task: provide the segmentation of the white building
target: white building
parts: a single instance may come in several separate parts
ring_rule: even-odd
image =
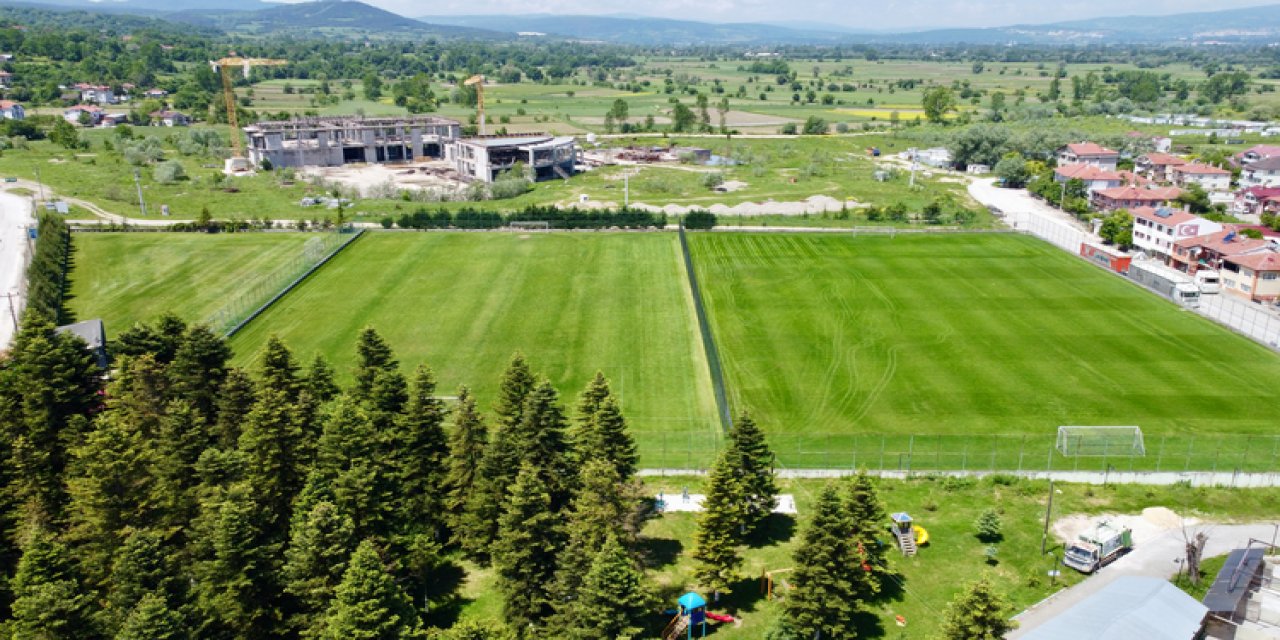
[[[68,108],[64,111],[63,116],[65,120],[73,124],[81,124],[81,114],[88,114],[88,121],[87,126],[95,126],[101,122],[104,116],[103,110],[99,107],[95,105],[79,105]]]
[[[1280,186],[1280,156],[1273,156],[1252,162],[1243,166],[1239,185],[1244,188],[1253,187],[1263,187]]]
[[[1173,183],[1180,187],[1185,187],[1189,184],[1197,184],[1207,192],[1230,192],[1232,175],[1231,171],[1208,165],[1196,163],[1189,163],[1169,168]]]
[[[1116,171],[1120,155],[1118,151],[1112,150],[1091,142],[1080,142],[1066,145],[1057,151],[1058,165],[1077,164],[1087,164],[1111,171]]]
[[[0,100],[0,119],[17,120],[23,120],[25,116],[25,112],[23,106],[19,103],[7,100]]]
[[[1139,207],[1129,211],[1134,218],[1133,237],[1133,244],[1135,248],[1168,264],[1174,253],[1174,243],[1179,240],[1214,233],[1222,230],[1222,225],[1187,212],[1166,207]]]
[[[521,163],[531,170],[535,180],[570,177],[574,173],[578,157],[578,149],[575,138],[534,134],[514,137],[480,137],[457,140],[446,147],[446,158],[452,161],[459,174],[485,182],[492,182],[502,173]]]
[[[111,88],[106,85],[96,85],[84,83],[77,83],[74,88],[79,92],[81,102],[101,105],[108,104],[117,104],[119,101]]]
[[[1088,164],[1070,164],[1056,167],[1054,173],[1055,181],[1059,183],[1065,183],[1073,179],[1081,180],[1085,185],[1089,198],[1097,191],[1123,186],[1125,183],[1124,176],[1117,172],[1104,169]]]

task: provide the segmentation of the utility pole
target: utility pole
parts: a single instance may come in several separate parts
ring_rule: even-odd
[[[1042,555],[1046,553],[1048,528],[1050,523],[1054,492],[1052,479],[1049,479],[1049,486],[1048,503],[1047,505],[1043,531],[1042,536],[1042,546],[1041,551]]]
[[[9,310],[15,332],[17,332],[19,328],[19,324],[13,299],[14,295],[13,291],[6,294]]]
[[[38,164],[35,167],[35,173],[41,201],[45,201],[45,197],[43,187],[43,183],[40,174],[40,168]]]
[[[146,211],[142,189],[140,183],[140,173],[138,169],[135,169],[133,173],[139,201],[140,213],[141,217],[146,218]]]

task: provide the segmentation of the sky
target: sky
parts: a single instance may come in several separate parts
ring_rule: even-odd
[[[536,3],[520,0],[364,0],[372,4],[411,17],[435,15],[552,13],[557,14],[623,14],[718,22],[748,22],[836,24],[851,28],[874,30],[910,30],[955,27],[983,27],[1030,23],[1045,23],[1087,18],[1137,14],[1158,15],[1215,10],[1272,4],[1262,0],[1150,0],[1144,3],[1119,3],[1114,0],[789,0],[651,0],[638,4],[633,0],[540,0]]]

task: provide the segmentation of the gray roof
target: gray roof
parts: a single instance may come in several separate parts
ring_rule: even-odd
[[[58,333],[69,333],[78,337],[87,343],[88,347],[95,350],[102,348],[105,344],[105,331],[102,319],[95,319],[67,325],[59,326],[54,330]]]
[[[1242,598],[1248,593],[1254,577],[1258,572],[1266,549],[1259,548],[1237,549],[1231,551],[1223,567],[1218,574],[1210,590],[1205,596],[1204,603],[1210,612],[1229,614],[1235,612]]]
[[[1058,616],[1022,635],[1023,640],[1133,640],[1137,639],[1192,640],[1200,629],[1207,610],[1205,606],[1163,579],[1123,575]]]
[[[1250,170],[1273,171],[1280,170],[1280,156],[1267,157],[1245,165],[1244,170]]]

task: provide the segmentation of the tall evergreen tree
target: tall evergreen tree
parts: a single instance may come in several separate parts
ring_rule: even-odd
[[[499,430],[517,426],[522,420],[526,399],[537,383],[528,364],[521,353],[515,353],[501,379],[498,397],[494,407]]]
[[[341,391],[335,381],[335,374],[333,368],[322,355],[317,354],[310,365],[306,378],[305,387],[315,401],[322,404],[336,397]]]
[[[717,459],[710,472],[706,497],[703,504],[703,510],[699,515],[692,556],[695,561],[695,576],[701,585],[713,591],[717,599],[721,592],[729,592],[743,561],[738,551],[744,508],[741,497],[743,490],[740,477],[736,473],[737,459],[726,449]]]
[[[399,640],[425,637],[417,614],[394,578],[386,569],[382,559],[371,540],[361,542],[352,556],[325,617],[323,631],[319,637],[325,640]]]
[[[435,397],[436,385],[434,375],[429,368],[422,366],[416,370],[411,397],[402,418],[394,423],[387,439],[388,445],[385,456],[396,492],[398,505],[395,510],[396,530],[402,534],[426,533],[436,540],[447,540],[444,510],[446,462],[449,452],[443,424],[448,412],[443,402]]]
[[[145,595],[129,613],[120,630],[115,636],[115,640],[186,640],[192,636],[180,611],[173,609],[167,601],[159,594],[150,593]]]
[[[300,368],[288,347],[275,335],[271,335],[263,349],[259,361],[259,372],[260,388],[264,390],[273,390],[283,394],[289,403],[296,403],[302,386],[299,376]]]
[[[174,531],[181,531],[197,516],[199,499],[197,494],[198,480],[196,469],[200,456],[211,444],[204,417],[183,400],[176,400],[170,404],[161,419],[154,441],[155,452],[152,473],[154,484],[152,491],[157,511],[157,521],[161,526]]]
[[[94,620],[92,599],[77,572],[69,551],[47,531],[37,530],[32,533],[24,546],[23,553],[12,581],[13,602],[11,608],[11,618],[7,629],[13,638],[37,638],[55,640],[93,639],[97,637],[97,628]]]
[[[173,361],[187,331],[187,324],[172,313],[166,313],[156,319],[153,325],[138,323],[122,332],[113,340],[112,349],[115,355],[134,357],[145,355],[151,355],[157,363],[167,364]]]
[[[583,580],[583,584],[566,616],[564,637],[575,640],[628,639],[642,637],[643,621],[650,614],[651,602],[643,571],[637,566],[635,559],[612,532],[595,555]]]
[[[773,470],[774,455],[768,446],[763,433],[745,411],[733,425],[728,434],[730,441],[728,449],[736,458],[737,472],[741,480],[745,505],[744,511],[743,532],[748,533],[756,530],[772,512],[776,505],[778,490]]]
[[[563,542],[560,520],[552,505],[552,498],[539,468],[527,461],[521,468],[510,491],[508,504],[500,519],[498,536],[493,545],[492,556],[498,579],[498,588],[504,598],[504,611],[507,621],[516,632],[523,635],[544,621],[551,612],[551,587]]]
[[[227,376],[227,367],[232,353],[224,339],[211,331],[205,325],[194,325],[187,330],[167,370],[173,395],[186,401],[207,422],[212,422],[216,416],[216,408],[220,389]]]
[[[613,464],[618,475],[623,480],[629,480],[635,473],[639,458],[636,445],[628,430],[626,421],[616,400],[611,396],[604,401],[596,416],[590,454],[600,456]]]
[[[390,533],[389,524],[396,508],[396,488],[392,481],[389,461],[384,455],[382,435],[377,432],[368,412],[349,397],[340,397],[331,407],[318,445],[315,463],[308,478],[307,495],[317,497],[327,495],[340,512],[352,517],[356,539],[371,537],[385,539]],[[304,501],[300,501],[299,508],[309,508]]]
[[[376,330],[371,327],[366,327],[359,335],[357,343],[357,357],[354,394],[361,398],[367,398],[373,391],[375,381],[381,373],[394,371],[398,369],[398,364],[389,346]]]
[[[447,460],[447,474],[444,482],[448,493],[445,506],[448,524],[453,533],[454,542],[459,543],[471,533],[465,528],[466,505],[470,502],[477,479],[476,475],[488,441],[488,433],[482,418],[476,410],[476,403],[469,389],[463,385],[458,392],[458,404],[453,416],[453,427],[448,436],[449,454]]]
[[[149,597],[159,598],[165,610],[178,610],[186,602],[187,594],[186,583],[180,576],[177,568],[178,558],[159,532],[151,530],[132,530],[127,533],[125,542],[116,556],[111,569],[110,579],[107,583],[106,612],[112,629],[128,629],[131,618],[137,617],[143,601]],[[145,613],[145,618],[155,618],[155,610]]]
[[[571,497],[576,488],[577,476],[569,458],[566,431],[567,422],[556,391],[549,381],[543,379],[528,396],[520,425],[516,428],[508,431],[506,435],[519,445],[519,459],[521,463],[530,463],[538,467],[551,496],[553,509],[559,511],[567,508]]]
[[[840,640],[855,638],[857,634],[854,618],[860,603],[855,583],[862,570],[853,543],[848,535],[852,524],[835,485],[829,484],[822,489],[812,508],[813,514],[794,553],[795,569],[792,575],[793,589],[785,601],[786,616],[799,637],[804,638]]]
[[[575,420],[567,435],[578,460],[591,456],[595,444],[594,437],[596,417],[605,399],[611,396],[610,384],[601,371],[597,371],[593,378],[579,396]]]
[[[213,437],[216,445],[224,449],[234,449],[239,439],[243,423],[256,402],[256,386],[252,378],[241,369],[231,367],[219,391],[217,406],[217,419],[213,426]]]
[[[247,418],[239,440],[239,449],[244,465],[244,479],[253,490],[266,518],[272,540],[283,541],[287,535],[291,502],[303,483],[302,436],[294,405],[289,402],[286,390],[273,386],[264,386],[259,393],[257,402]]]
[[[888,547],[881,545],[878,541],[888,519],[873,478],[864,471],[860,471],[848,484],[844,500],[846,511],[850,514],[851,540],[855,543],[860,562],[869,568],[856,577],[855,584],[858,598],[864,601],[872,601],[881,594],[886,581],[894,580],[896,575],[885,557]]]
[[[997,592],[987,577],[983,577],[962,592],[948,605],[943,622],[942,637],[948,640],[998,640],[1017,627],[1017,623],[1010,618],[1013,609],[1003,595]]]
[[[295,612],[290,621],[290,627],[302,637],[318,637],[324,626],[323,617],[346,570],[347,563],[355,547],[354,525],[349,517],[341,513],[331,502],[317,502],[310,510],[296,515],[284,568],[285,589],[296,601]]]
[[[282,544],[273,540],[271,529],[273,518],[256,498],[259,488],[249,483],[238,483],[230,486],[218,502],[204,505],[209,511],[207,537],[210,554],[195,565],[197,600],[204,627],[201,634],[216,637],[270,637],[282,631],[280,557]]]

